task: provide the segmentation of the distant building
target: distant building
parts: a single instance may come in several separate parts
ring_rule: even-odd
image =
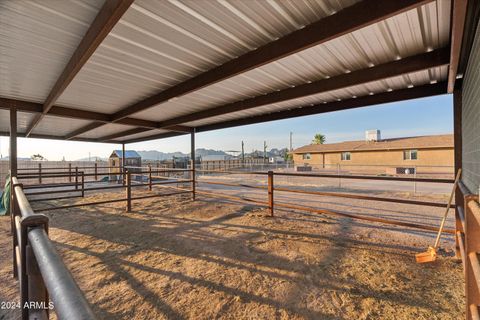
[[[314,168],[331,168],[337,165],[376,165],[389,167],[386,173],[413,173],[412,167],[421,166],[454,166],[454,146],[453,135],[438,135],[385,139],[381,139],[379,130],[371,130],[367,132],[365,141],[347,141],[339,143],[325,144],[313,144],[304,146],[297,149],[293,150],[293,159],[296,166],[308,166]]]
[[[214,161],[229,160],[234,158],[230,155],[226,154],[227,155],[205,155],[201,157],[201,160],[204,161]]]
[[[109,172],[112,174],[120,174],[123,161],[123,154],[122,150],[114,150],[110,156],[108,161],[110,166]],[[131,166],[132,167],[141,167],[142,163],[141,157],[136,151],[132,150],[125,150],[125,166],[127,167]],[[121,176],[114,176],[110,175],[110,180],[119,180]],[[133,171],[135,170],[130,170]]]
[[[269,163],[277,164],[281,164],[286,162],[285,161],[284,157],[278,156],[272,156],[274,157],[269,157]]]

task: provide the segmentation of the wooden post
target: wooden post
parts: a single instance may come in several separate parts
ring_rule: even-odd
[[[72,182],[72,167],[71,163],[68,163],[69,171],[69,182]]]
[[[98,173],[97,162],[95,162],[94,167],[94,177],[96,181],[98,178]]]
[[[42,166],[40,162],[38,164],[38,180],[39,184],[42,184]]]
[[[131,201],[131,176],[129,171],[127,170],[125,171],[126,175],[126,197],[127,201],[126,212],[131,212],[132,208]]]
[[[274,175],[273,171],[268,171],[268,201],[270,212],[270,214],[273,218],[274,214]]]
[[[79,180],[78,175],[78,166],[76,166],[75,169],[75,190],[78,190],[78,182],[79,184],[78,178]]]
[[[456,89],[453,93],[453,112],[454,124],[453,122],[454,130],[454,176],[462,166],[462,94],[461,89]],[[463,228],[457,206],[455,209],[455,231],[462,231]],[[455,192],[455,204],[459,207],[464,201],[458,186]],[[461,259],[461,256],[458,237],[455,237],[455,251],[457,259]]]
[[[148,183],[149,181],[149,191],[152,191],[152,171],[151,164],[148,164],[149,174]]]
[[[195,130],[194,128],[191,134],[191,168],[192,192],[192,200],[195,201],[196,195],[196,179],[195,160],[196,157],[195,152]]]

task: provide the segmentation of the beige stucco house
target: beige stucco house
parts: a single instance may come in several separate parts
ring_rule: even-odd
[[[410,137],[387,139],[367,139],[360,141],[347,141],[339,143],[323,144],[313,144],[304,146],[297,149],[293,150],[293,159],[296,166],[310,166],[315,169],[322,168],[329,168],[339,165],[346,166],[374,165],[383,166],[392,171],[407,168],[422,167],[422,171],[428,171],[428,167],[432,167],[431,171],[438,171],[438,167],[453,167],[454,163],[454,146],[453,135],[437,135]]]

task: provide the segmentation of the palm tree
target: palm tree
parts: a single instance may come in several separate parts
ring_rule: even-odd
[[[325,135],[318,133],[316,134],[315,135],[313,141],[312,139],[312,144],[324,144],[326,140]]]

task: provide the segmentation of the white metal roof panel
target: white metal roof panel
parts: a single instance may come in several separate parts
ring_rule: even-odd
[[[159,130],[151,130],[144,132],[132,135],[126,136],[119,138],[118,138],[114,140],[123,141],[127,141],[133,139],[144,138],[153,135],[165,133],[169,132],[171,131],[157,129]]]
[[[432,83],[436,83],[441,79],[445,79],[448,71],[447,66],[443,66],[408,74],[408,77],[404,76],[399,76],[386,79],[382,81],[376,81],[318,94],[309,96],[303,98],[290,100],[255,108],[223,115],[185,123],[185,125],[195,127],[225,121],[239,119],[269,113],[290,109],[331,102],[386,92]]]
[[[0,1],[0,96],[39,102],[43,102],[93,20],[104,0],[64,1],[20,1]]]
[[[131,129],[136,127],[127,125],[111,123],[110,123],[100,127],[82,134],[77,137],[82,138],[89,138],[94,139],[103,137],[109,135],[114,134]]]
[[[317,0],[273,1],[187,1],[157,1],[142,0],[134,2],[58,100],[58,104],[86,110],[102,110],[102,112],[113,113],[129,105],[210,69],[313,22],[353,4],[356,0],[331,1]],[[217,103],[243,95],[239,90],[237,94],[231,93],[231,97],[208,95]]]
[[[73,131],[90,123],[90,121],[86,120],[73,119],[69,118],[63,118],[54,116],[50,116],[46,115],[39,123],[35,128],[31,134],[39,134],[52,135],[62,137]]]
[[[33,118],[34,114],[30,113],[18,112],[17,115],[17,131],[20,133],[24,132],[27,128],[30,122]],[[9,118],[10,111],[8,110],[0,109],[0,132],[10,132],[10,116]]]
[[[199,111],[270,92],[319,80],[384,63],[446,46],[449,40],[450,4],[449,0],[440,0],[401,14],[325,43],[308,49],[266,65],[177,98],[136,114],[135,117],[159,121],[193,112]],[[414,80],[406,79],[406,83]]]

